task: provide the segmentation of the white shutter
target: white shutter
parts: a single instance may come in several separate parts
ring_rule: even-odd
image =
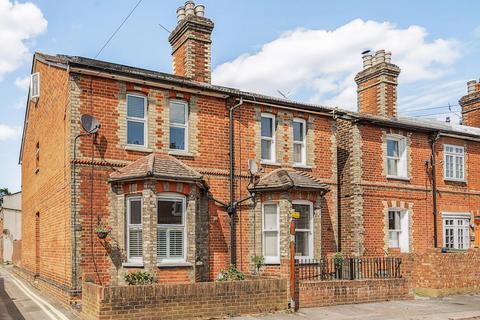
[[[162,258],[166,258],[167,256],[167,229],[157,228],[157,259]]]
[[[130,227],[129,230],[129,258],[142,258],[143,253],[142,242],[142,228]]]
[[[170,229],[169,232],[169,241],[170,257],[180,258],[183,257],[183,230],[175,229]]]

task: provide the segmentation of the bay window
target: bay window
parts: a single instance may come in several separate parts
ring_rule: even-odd
[[[158,196],[157,209],[157,262],[180,262],[185,261],[185,222],[186,200],[184,196],[174,194],[170,194]]]
[[[146,146],[146,127],[147,123],[146,112],[146,98],[142,96],[131,94],[127,94],[127,144],[131,145],[140,146]]]
[[[262,231],[263,237],[263,254],[266,264],[276,264],[280,263],[279,243],[279,208],[278,204],[274,203],[266,203],[262,205],[263,217]]]
[[[139,197],[131,197],[127,199],[127,262],[140,263],[143,261],[143,238],[142,215],[142,199]]]

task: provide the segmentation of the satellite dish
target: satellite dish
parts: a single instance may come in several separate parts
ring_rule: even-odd
[[[248,169],[250,173],[250,174],[254,175],[258,173],[259,169],[258,170],[258,166],[255,160],[250,159],[249,161],[248,159]]]
[[[96,133],[100,127],[101,126],[98,120],[93,116],[88,114],[85,114],[81,116],[81,123],[82,127],[87,133],[92,134]]]

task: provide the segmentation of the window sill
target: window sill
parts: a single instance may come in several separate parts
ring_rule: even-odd
[[[277,162],[275,162],[262,160],[261,159],[260,164],[264,165],[277,166],[281,166],[281,163]]]
[[[193,264],[188,262],[157,262],[156,266],[160,268],[177,267],[193,267]]]
[[[395,176],[387,175],[386,179],[387,178],[388,179],[395,180],[410,181],[410,178],[409,177],[399,176]]]
[[[141,146],[127,145],[123,148],[126,150],[131,151],[145,152],[149,153],[153,152],[153,150],[149,148]]]
[[[170,155],[184,156],[188,157],[192,157],[195,155],[192,153],[184,151],[179,151],[171,150],[167,153]]]
[[[312,169],[313,167],[314,166],[303,164],[294,164],[293,167],[294,168],[308,169]]]
[[[124,262],[123,264],[122,262],[122,267],[127,268],[143,268],[144,266],[143,262]]]
[[[280,261],[268,261],[267,263],[267,261],[263,264],[270,266],[279,266],[281,264]]]
[[[448,178],[444,178],[444,181],[449,182],[465,183],[468,182],[464,179],[458,179]]]

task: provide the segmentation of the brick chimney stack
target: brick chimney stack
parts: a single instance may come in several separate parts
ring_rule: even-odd
[[[358,112],[371,114],[385,117],[392,118],[397,116],[397,93],[398,77],[401,71],[399,67],[391,63],[391,53],[384,50],[378,50],[373,56],[369,51],[363,52],[363,70],[358,73],[355,78],[357,85]]]
[[[480,128],[480,81],[475,80],[471,80],[467,82],[467,95],[463,96],[459,101],[459,103],[462,109],[462,124],[465,125]]]
[[[211,34],[215,24],[209,19],[205,17],[205,5],[196,5],[191,1],[187,1],[184,6],[177,9],[177,25],[169,37],[169,41],[172,47],[173,67],[173,74],[191,78],[194,80],[206,83],[211,83]]]

